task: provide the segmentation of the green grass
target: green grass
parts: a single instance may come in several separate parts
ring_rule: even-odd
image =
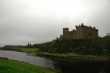
[[[33,55],[34,55],[38,54],[36,53],[40,51],[39,50],[38,48],[20,48],[19,51],[29,53]]]
[[[21,62],[16,61],[14,60],[0,59],[0,73],[57,73],[53,70],[44,68],[37,66],[36,66],[29,64]]]
[[[6,49],[8,48],[1,48],[1,50],[8,50],[12,51],[23,52],[28,53],[35,56],[39,51],[39,48],[13,48],[15,49],[11,48]]]
[[[67,61],[71,62],[76,61],[84,61],[82,60],[91,61],[107,61],[109,58],[109,56],[104,56],[90,55],[85,55],[74,53],[67,53],[65,54],[61,53],[63,54],[59,53],[42,53],[44,52],[40,53],[37,55],[42,56],[55,60]]]

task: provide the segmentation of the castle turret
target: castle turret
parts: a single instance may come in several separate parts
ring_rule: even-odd
[[[63,28],[63,38],[66,39],[71,39],[72,37],[72,32],[69,31],[69,28]]]
[[[69,33],[69,28],[63,28],[63,34],[67,33],[68,31]]]

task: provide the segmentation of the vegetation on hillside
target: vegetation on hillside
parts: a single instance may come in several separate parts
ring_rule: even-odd
[[[90,41],[90,39],[76,40],[71,40],[57,39],[53,41],[47,43],[41,44],[34,45],[37,47],[41,49],[39,50],[43,52],[56,53],[74,53],[85,54],[100,55],[110,55],[110,38],[106,37],[108,38],[104,37],[106,38],[93,39],[95,40],[91,39]]]

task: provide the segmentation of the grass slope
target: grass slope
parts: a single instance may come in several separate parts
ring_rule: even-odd
[[[39,52],[39,48],[22,48],[18,49],[18,51],[28,53],[34,55],[35,55]]]
[[[38,66],[36,66],[29,64],[21,62],[20,62],[13,60],[4,59],[0,59],[0,73],[56,73],[56,72],[50,69],[43,68]]]
[[[45,57],[55,60],[65,61],[69,62],[80,61],[108,61],[109,60],[109,56],[104,56],[90,55],[85,55],[74,53],[67,53],[65,54],[61,53],[63,54],[59,53],[44,53],[42,52],[37,55]]]

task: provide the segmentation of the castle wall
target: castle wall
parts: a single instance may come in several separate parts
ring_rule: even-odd
[[[67,29],[63,29],[63,38],[66,39],[71,39],[69,40],[74,39],[96,39],[98,36],[98,30],[94,28],[85,26],[80,26],[75,29],[77,30],[69,31],[69,29],[65,28]]]

